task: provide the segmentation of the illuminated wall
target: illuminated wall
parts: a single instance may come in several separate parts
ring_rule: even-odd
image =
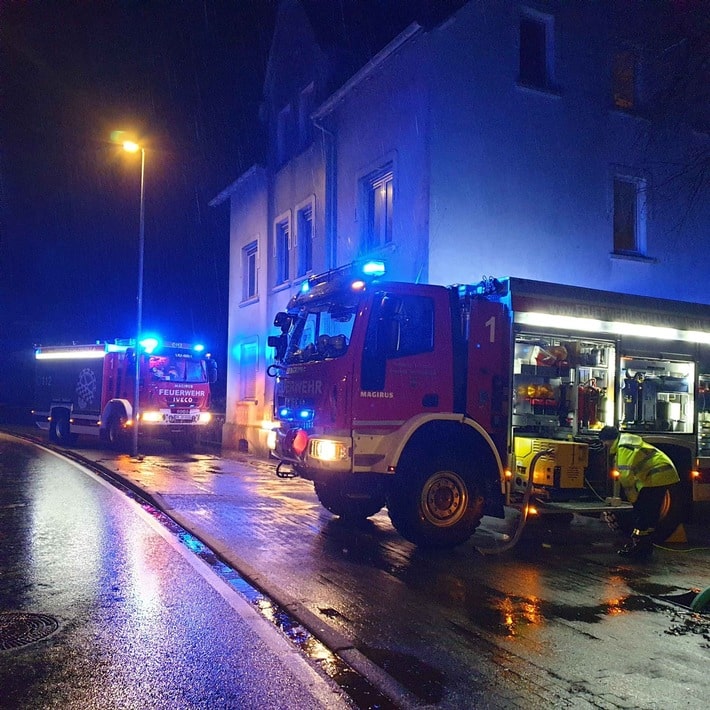
[[[242,399],[244,387],[241,378],[241,366],[245,345],[255,343],[263,350],[266,335],[264,325],[267,319],[267,299],[262,295],[268,293],[265,269],[260,266],[264,259],[265,239],[268,229],[267,177],[264,169],[253,168],[222,194],[221,199],[230,201],[230,259],[228,343],[226,421],[223,427],[223,444],[228,448],[240,448],[240,442],[248,440],[247,432],[249,420],[258,419],[259,414],[255,410],[259,401],[264,402],[264,379],[260,378],[254,397]],[[256,241],[258,246],[257,293],[256,298],[247,298],[244,290],[245,248]],[[265,369],[261,361],[261,372]]]
[[[707,302],[710,296],[703,284],[703,267],[696,257],[710,237],[710,210],[707,200],[689,210],[692,185],[679,179],[670,193],[660,188],[669,176],[662,166],[678,166],[693,144],[708,140],[687,130],[662,144],[641,112],[626,112],[613,108],[609,53],[618,32],[605,24],[611,16],[594,3],[548,3],[552,13],[551,85],[548,91],[528,88],[519,81],[519,24],[525,5],[502,3],[469,3],[447,25],[430,33],[430,53],[421,60],[431,64],[432,78],[446,76],[448,81],[433,81],[431,127],[430,280],[436,282],[476,281],[483,275],[511,275],[624,292]],[[645,257],[612,256],[613,204],[613,176],[617,171],[647,179]]]

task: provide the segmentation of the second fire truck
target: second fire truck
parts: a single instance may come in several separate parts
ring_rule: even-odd
[[[114,447],[122,448],[134,426],[138,426],[140,434],[169,439],[177,449],[189,449],[195,444],[201,431],[210,421],[210,385],[216,380],[216,364],[209,354],[204,353],[202,347],[181,343],[162,342],[149,337],[143,341],[136,356],[135,341],[96,342],[92,344],[40,347],[36,349],[35,414],[37,425],[48,432],[51,441],[69,444],[79,435],[98,436]],[[139,397],[138,418],[136,422],[134,404],[137,372]]]
[[[282,333],[269,339],[277,354],[269,374],[276,376],[274,412],[276,423],[274,452],[282,475],[299,475],[312,481],[321,504],[336,515],[364,519],[387,507],[391,521],[400,534],[418,545],[448,547],[467,541],[485,515],[503,517],[505,505],[565,518],[574,514],[629,513],[595,433],[606,423],[640,435],[671,455],[682,480],[665,502],[662,525],[668,535],[688,516],[694,498],[710,498],[710,307],[512,278],[449,287],[384,281],[381,272],[357,273],[348,267],[310,278],[274,322]]]

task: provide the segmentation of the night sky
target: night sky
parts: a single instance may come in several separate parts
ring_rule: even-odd
[[[228,206],[208,207],[209,201],[263,156],[263,137],[258,112],[275,15],[275,0],[172,0],[156,1],[0,0],[0,339],[4,350],[31,349],[33,344],[131,337],[135,334],[139,221],[140,159],[109,142],[112,130],[130,130],[146,148],[145,211],[144,331],[158,331],[170,340],[205,340],[214,351],[226,350],[229,227]]]

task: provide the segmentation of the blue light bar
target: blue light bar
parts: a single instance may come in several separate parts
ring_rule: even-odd
[[[367,276],[380,277],[384,275],[386,270],[384,262],[375,260],[373,261],[369,261],[364,264],[362,268],[362,273]]]
[[[159,344],[159,340],[154,337],[148,337],[140,341],[140,345],[142,346],[146,353],[150,354],[153,353]]]

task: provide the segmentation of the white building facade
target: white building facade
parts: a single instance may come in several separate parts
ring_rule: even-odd
[[[253,167],[212,203],[230,202],[230,286],[228,386],[224,445],[264,454],[271,415],[271,381],[265,373],[274,356],[266,343],[274,318],[307,276],[369,256],[384,258],[391,279],[436,283],[477,282],[484,276],[514,276],[620,292],[710,303],[703,256],[710,243],[710,204],[699,167],[709,150],[708,115],[687,90],[688,111],[656,110],[674,86],[657,73],[659,61],[669,75],[686,61],[670,44],[664,52],[652,29],[659,20],[648,3],[632,24],[611,2],[467,2],[431,23],[412,23],[358,70],[342,78],[342,63],[298,0],[281,3],[265,84],[264,119],[269,127],[270,151],[264,167]],[[633,37],[623,28],[634,25]]]

